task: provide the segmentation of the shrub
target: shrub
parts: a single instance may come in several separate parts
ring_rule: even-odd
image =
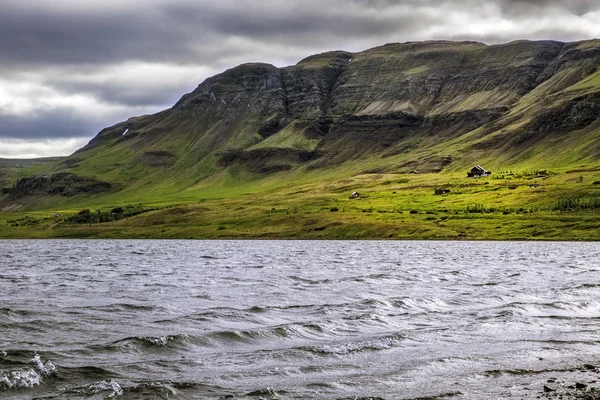
[[[75,214],[65,219],[65,223],[70,224],[88,224],[109,222],[134,216],[146,212],[153,211],[153,209],[146,209],[141,206],[136,206],[130,205],[128,206],[120,207],[113,209],[110,211],[103,212],[99,210],[95,213],[91,213],[90,210],[82,210]],[[121,209],[121,214],[114,211],[118,209]]]
[[[554,204],[553,210],[558,211],[586,210],[595,209],[600,209],[600,199],[595,198],[587,200],[577,199],[560,199]]]
[[[484,205],[477,203],[479,204],[469,205],[467,207],[467,212],[470,213],[482,213],[486,210]]]

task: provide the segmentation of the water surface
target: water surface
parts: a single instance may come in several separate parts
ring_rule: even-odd
[[[535,398],[546,380],[585,372],[585,364],[600,364],[599,328],[600,308],[600,243],[307,241],[227,241],[27,240],[0,242],[0,397],[10,399],[260,399],[347,399],[376,396],[385,399],[442,398],[471,399],[508,398]]]

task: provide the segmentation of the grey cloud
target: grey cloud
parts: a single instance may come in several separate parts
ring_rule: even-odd
[[[366,17],[363,3],[358,3],[362,8],[357,8],[348,13],[348,3],[337,1],[327,3],[310,0],[303,3],[304,7],[291,11],[281,6],[258,10],[254,7],[218,8],[199,5],[178,5],[169,7],[165,12],[173,19],[191,24],[198,23],[212,32],[217,32],[222,35],[238,35],[269,40],[292,39],[298,35],[304,36],[309,33],[315,36],[332,34],[339,37],[351,36],[356,37],[374,36],[395,31],[409,31],[428,21],[417,21],[411,13],[390,15],[384,13],[376,12]]]
[[[229,49],[222,46],[224,40],[233,36],[268,42],[285,40],[297,44],[309,36],[313,41],[321,37],[371,37],[396,31],[409,32],[423,23],[410,14],[389,16],[379,13],[373,13],[366,19],[364,13],[370,9],[368,5],[356,3],[357,8],[348,13],[348,4],[338,0],[327,3],[311,0],[302,2],[264,2],[260,3],[224,1],[217,5],[212,2],[178,2],[130,11],[97,13],[81,12],[74,14],[40,12],[34,8],[9,8],[0,13],[0,52],[10,57],[3,57],[0,63],[24,64],[83,64],[87,63],[108,64],[124,60],[135,60],[181,62],[212,62],[223,56]]]
[[[34,113],[27,115],[19,115],[4,113],[0,113],[0,138],[17,139],[37,139],[60,138],[72,138],[76,137],[89,136],[103,127],[105,123],[90,118],[90,116],[71,108],[65,107],[56,109],[38,110]]]
[[[553,7],[570,11],[576,15],[580,16],[588,12],[599,9],[600,5],[597,0],[519,0],[501,0],[499,3],[505,11],[521,11],[525,9],[541,12],[545,12],[541,7]]]
[[[0,75],[5,80],[27,83],[29,79],[53,92],[66,95],[81,94],[120,110],[107,120],[99,121],[95,109],[76,109],[77,105],[35,110],[23,117],[0,112],[0,137],[24,138],[92,136],[103,127],[139,113],[140,109],[157,111],[174,103],[181,95],[197,86],[212,71],[220,71],[243,62],[262,61],[282,66],[292,64],[314,53],[335,49],[358,51],[385,43],[432,39],[477,40],[492,44],[521,39],[578,40],[588,38],[594,32],[593,23],[577,24],[577,17],[600,8],[600,0],[261,0],[146,0],[143,5],[133,0],[98,2],[82,2],[59,0],[4,0],[0,15]],[[124,65],[136,62],[167,66],[156,71],[154,76],[144,76],[126,83],[119,75]],[[199,74],[182,75],[180,79],[164,79],[170,66],[198,67]],[[494,29],[494,21],[511,21],[510,28]],[[532,17],[553,22],[534,26],[526,22]],[[92,76],[103,75],[102,79],[80,79],[85,74]],[[114,76],[104,76],[112,67]],[[0,99],[0,104],[10,103],[10,99]],[[469,30],[469,26],[486,27]]]
[[[48,83],[60,91],[66,94],[86,94],[92,96],[102,102],[122,105],[131,107],[148,106],[153,106],[157,108],[165,108],[175,104],[178,99],[187,91],[191,91],[194,86],[192,83],[159,87],[147,87],[141,84],[124,87],[119,83],[115,82],[100,83],[100,84],[76,82],[70,82],[66,80],[50,81]]]
[[[167,60],[179,57],[189,52],[184,34],[178,30],[176,26],[165,26],[160,23],[160,18],[153,18],[142,13],[113,15],[109,14],[96,15],[83,13],[75,15],[55,14],[46,14],[32,9],[26,10],[7,9],[0,12],[0,52],[11,57],[3,57],[2,63],[11,62],[18,64],[56,64],[87,63],[106,64],[125,59],[142,59]]]

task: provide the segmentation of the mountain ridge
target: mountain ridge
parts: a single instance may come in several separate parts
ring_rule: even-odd
[[[34,174],[72,174],[76,182],[81,176],[91,181],[108,183],[104,187],[126,193],[155,191],[158,182],[162,192],[176,193],[210,187],[261,181],[289,180],[299,176],[331,172],[340,177],[366,172],[389,173],[420,173],[455,172],[472,165],[484,163],[493,169],[519,167],[564,168],[597,162],[600,155],[600,40],[568,43],[549,41],[518,41],[496,45],[467,41],[462,42],[442,41],[391,43],[358,52],[334,51],[308,56],[294,65],[280,68],[264,63],[245,63],[206,79],[169,108],[155,114],[135,117],[103,129],[85,146],[64,160],[33,170]],[[16,190],[0,199],[0,207],[18,202],[35,208],[38,201]]]

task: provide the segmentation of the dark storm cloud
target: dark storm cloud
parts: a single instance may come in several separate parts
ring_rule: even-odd
[[[0,13],[0,53],[11,56],[0,59],[0,63],[25,64],[84,63],[103,64],[115,62],[126,59],[147,59],[151,57],[156,60],[177,58],[187,53],[185,35],[175,27],[168,28],[161,23],[159,18],[154,19],[144,14],[95,14],[79,13],[75,15],[59,13],[41,13],[34,9],[18,9],[10,8]]]
[[[600,0],[222,0],[145,0],[143,4],[133,0],[0,0],[0,158],[3,147],[2,138],[61,138],[81,136],[91,137],[101,128],[128,117],[166,108],[209,76],[244,62],[257,61],[268,62],[280,66],[292,64],[309,55],[334,49],[358,51],[386,43],[432,39],[477,40],[492,44],[522,39],[580,40],[600,35]]]
[[[375,12],[368,15],[364,5],[359,3],[353,3],[359,6],[349,10],[347,4],[338,3],[339,7],[329,7],[321,2],[311,1],[303,2],[304,7],[297,7],[292,10],[281,7],[270,7],[256,12],[246,8],[217,8],[187,4],[170,6],[166,9],[166,13],[170,18],[180,21],[184,21],[191,25],[199,23],[211,32],[226,36],[233,35],[271,40],[285,39],[292,40],[297,37],[313,36],[364,37],[375,36],[399,30],[406,31],[415,29],[428,21],[419,21],[409,14],[387,15]],[[361,10],[365,12],[356,12]]]
[[[0,14],[0,52],[9,57],[1,57],[0,62],[14,65],[51,64],[57,63],[70,64],[108,64],[125,60],[163,61],[187,63],[194,62],[215,62],[232,50],[222,46],[222,41],[233,36],[240,36],[253,40],[265,40],[269,42],[284,40],[309,47],[314,46],[314,42],[303,42],[308,38],[371,37],[396,31],[408,32],[429,21],[414,18],[411,13],[390,15],[371,12],[368,4],[342,2],[338,0],[327,3],[313,0],[301,2],[247,2],[223,1],[216,5],[212,2],[159,2],[154,6],[118,10],[66,12],[22,6],[6,7]]]

